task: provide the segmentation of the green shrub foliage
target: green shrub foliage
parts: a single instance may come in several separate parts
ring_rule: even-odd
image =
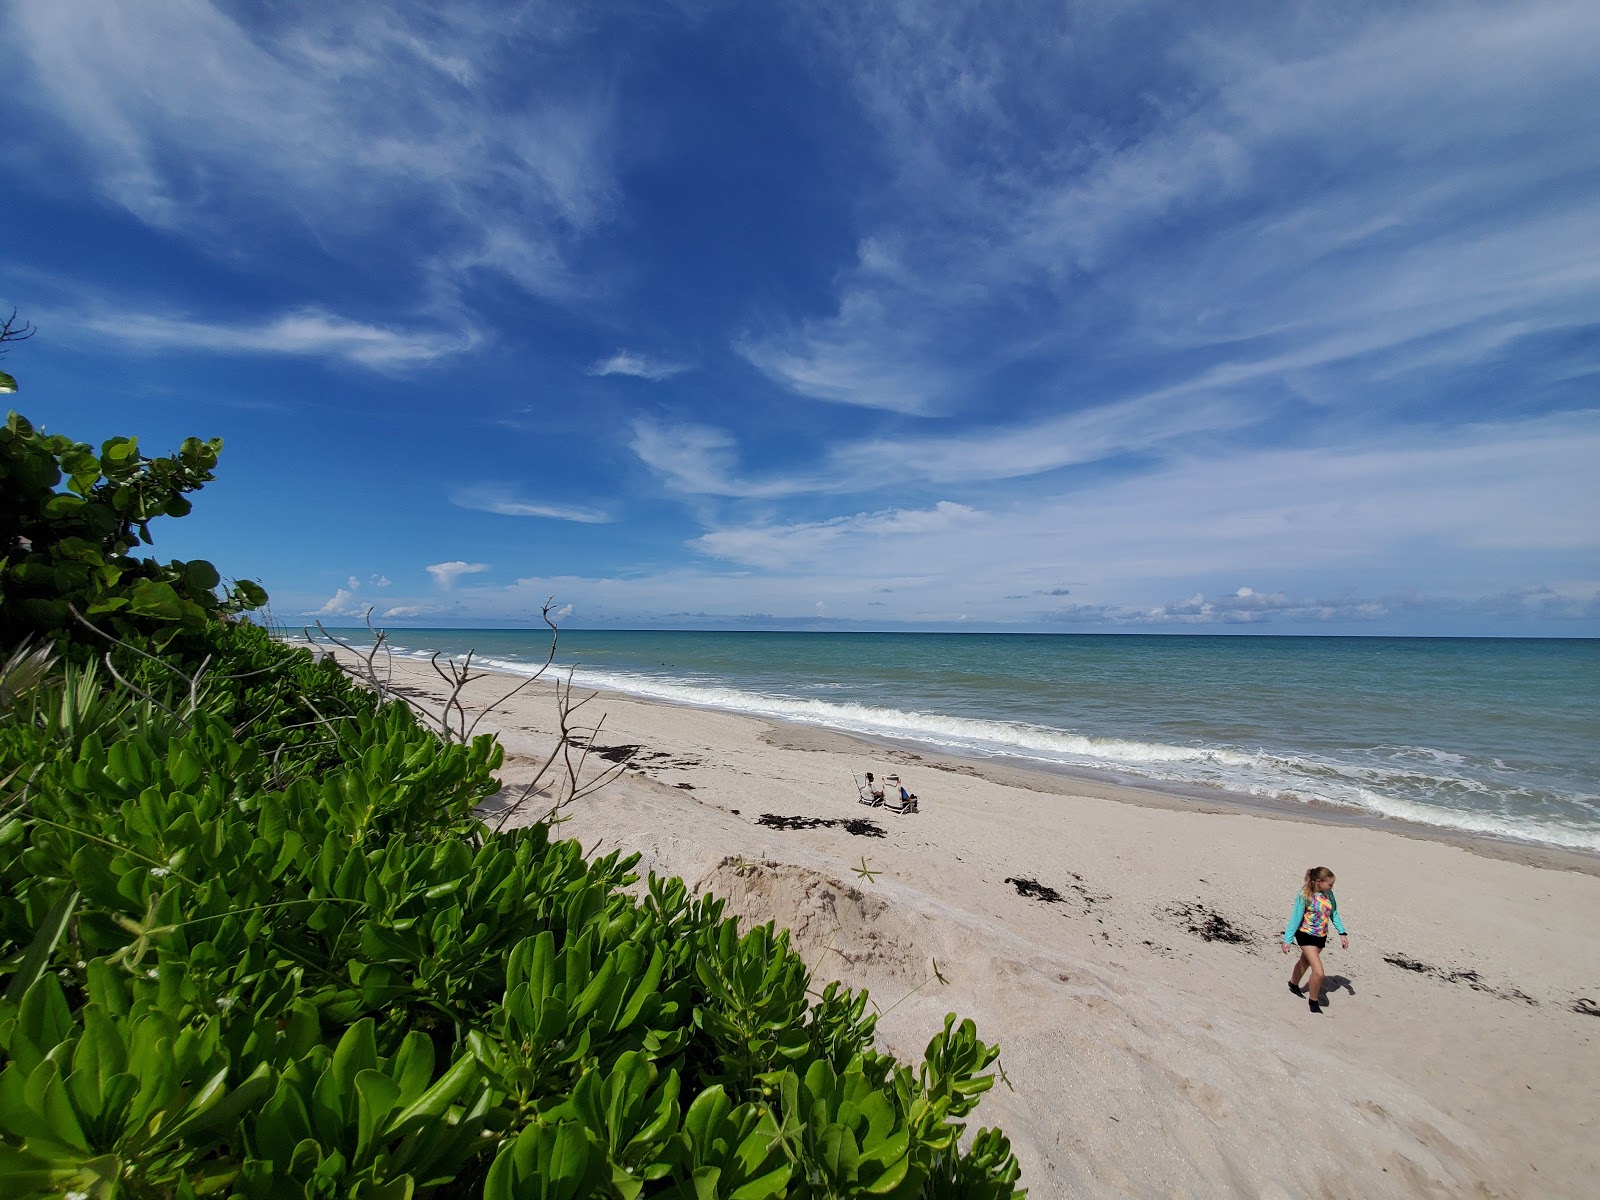
[[[125,684],[91,664],[16,652],[0,673],[0,1195],[150,1198],[528,1198],[1005,1197],[1017,1195],[1018,1163],[998,1129],[962,1136],[998,1052],[952,1014],[913,1068],[875,1050],[866,994],[814,982],[784,934],[768,924],[741,931],[718,900],[652,874],[634,890],[636,855],[590,858],[542,824],[491,835],[474,812],[494,790],[502,752],[491,737],[446,744],[399,705],[380,705],[336,670],[244,623],[215,620],[213,607],[175,670],[151,660]],[[35,590],[0,601],[9,618],[51,597]]]
[[[196,631],[214,617],[261,607],[267,596],[257,584],[241,580],[219,598],[216,591],[222,581],[213,565],[203,560],[161,562],[131,556],[134,548],[150,542],[149,522],[161,516],[182,517],[192,509],[186,495],[212,479],[222,441],[187,438],[175,455],[149,459],[140,452],[135,438],[116,437],[105,442],[97,455],[88,445],[39,431],[14,411],[0,430],[0,639],[9,646],[31,633],[60,638],[73,626],[72,609],[118,636],[148,637],[163,645],[184,630]]]

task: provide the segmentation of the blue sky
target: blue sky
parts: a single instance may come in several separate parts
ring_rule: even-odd
[[[31,419],[88,441],[133,432],[154,453],[191,434],[227,439],[220,472],[189,518],[156,526],[157,551],[263,580],[278,621],[347,623],[368,606],[389,626],[527,623],[550,595],[571,626],[1600,635],[1600,5],[1573,4],[1067,3],[328,4],[15,0],[0,17],[10,80],[0,171],[6,238],[0,296],[40,329],[5,359]]]

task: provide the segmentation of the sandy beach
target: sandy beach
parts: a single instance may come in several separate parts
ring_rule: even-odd
[[[626,763],[618,780],[564,811],[563,832],[591,849],[638,851],[641,866],[724,896],[741,918],[786,926],[817,976],[871,989],[884,1047],[914,1057],[950,1011],[975,1019],[985,1040],[1001,1044],[1004,1079],[983,1099],[975,1124],[1003,1126],[1017,1150],[1033,1197],[1589,1196],[1600,1173],[1594,1130],[1600,1097],[1600,984],[1591,914],[1600,910],[1600,862],[1580,854],[1430,835],[1428,831],[1194,799],[864,742],[816,728],[601,694],[580,711],[578,725],[596,724],[588,770]],[[1317,1016],[1284,985],[1293,958],[1280,952],[1281,933],[1302,874],[1312,864],[1332,867],[1351,945],[1329,945],[1327,1007]],[[557,714],[551,687],[539,682],[493,710],[478,728],[501,736],[507,796],[521,791],[552,746]],[[920,812],[903,816],[859,804],[852,774],[897,771],[920,798]],[[427,663],[395,659],[394,682],[423,703],[445,691]],[[468,709],[490,703],[516,681],[491,675],[463,692]]]

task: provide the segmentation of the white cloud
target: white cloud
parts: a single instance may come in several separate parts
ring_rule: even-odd
[[[900,322],[884,297],[860,285],[847,287],[840,299],[838,312],[830,318],[806,323],[786,333],[758,337],[746,334],[735,342],[735,350],[765,374],[798,393],[831,402],[912,415],[926,415],[939,407],[954,387],[945,369],[935,364],[931,347],[921,344],[916,328]]]
[[[658,382],[672,377],[690,369],[689,365],[656,358],[625,350],[619,350],[609,358],[595,363],[588,370],[588,374],[595,376],[623,375]]]
[[[609,514],[601,510],[578,506],[532,502],[518,498],[511,488],[492,485],[486,485],[461,491],[452,497],[452,502],[461,508],[509,516],[542,518],[589,524],[607,523],[613,519]]]
[[[136,311],[75,317],[65,313],[57,319],[70,337],[74,327],[93,338],[118,342],[131,349],[145,351],[176,350],[215,353],[296,356],[334,358],[383,372],[427,364],[471,349],[481,340],[476,332],[443,333],[436,330],[407,330],[350,320],[312,307],[263,321],[222,322]]]
[[[386,588],[391,586],[391,581],[386,575],[378,574],[374,574],[370,577],[370,581],[375,587],[382,588]]]
[[[383,618],[406,618],[440,614],[448,610],[438,606],[426,605],[401,605],[388,608],[383,614]]]
[[[760,481],[741,478],[738,470],[736,442],[726,431],[698,424],[686,423],[670,425],[648,419],[640,419],[634,423],[629,448],[674,489],[688,493],[750,497],[775,497],[813,489],[814,485],[808,482],[778,478]]]
[[[1174,410],[1171,402],[1178,389],[1169,389],[1105,403],[1059,416],[928,434],[859,439],[839,445],[807,470],[761,477],[740,471],[737,444],[730,433],[699,424],[666,425],[648,420],[636,421],[630,449],[675,490],[692,494],[772,499],[796,494],[861,493],[920,481],[938,484],[1019,478],[1134,453],[1167,451],[1201,436],[1229,433],[1267,419],[1271,411],[1222,396],[1195,398]]]
[[[542,295],[566,295],[576,286],[565,261],[572,240],[610,213],[614,183],[606,146],[612,118],[606,84],[581,73],[559,54],[576,26],[551,7],[459,3],[444,9],[407,0],[381,5],[296,6],[287,12],[235,10],[199,0],[146,0],[133,6],[78,0],[24,0],[11,6],[3,34],[14,68],[38,106],[28,119],[60,122],[77,137],[84,169],[103,196],[153,225],[199,239],[222,254],[250,253],[299,226],[323,248],[347,254],[399,222],[427,234],[411,263],[449,287],[474,270],[493,270]],[[508,103],[505,70],[537,60]]]
[[[707,555],[749,565],[786,571],[829,570],[831,557],[844,554],[860,562],[862,555],[878,553],[861,549],[864,544],[876,544],[878,539],[913,536],[923,539],[936,538],[957,527],[977,521],[982,516],[967,506],[951,502],[940,502],[928,510],[890,510],[797,524],[736,527],[712,531],[695,539],[690,546]]]
[[[489,570],[489,564],[473,563],[457,560],[428,565],[425,569],[442,589],[450,590],[459,578],[465,575],[483,572]]]
[[[871,233],[836,285],[836,314],[739,343],[758,366],[802,394],[914,413],[957,409],[965,397],[987,395],[999,369],[1021,361],[1064,368],[1136,354],[1152,364],[1170,362],[1165,412],[1181,415],[1189,396],[1277,384],[1305,388],[1301,374],[1338,365],[1375,376],[1412,357],[1468,363],[1518,337],[1593,320],[1600,259],[1572,248],[1600,245],[1600,216],[1581,181],[1600,156],[1600,128],[1587,116],[1600,101],[1589,50],[1600,36],[1600,8],[1554,0],[1508,7],[1413,6],[1364,10],[1356,20],[1309,12],[1247,21],[1225,7],[1200,10],[1168,30],[1143,27],[1135,10],[1066,6],[1024,21],[978,21],[968,6],[939,2],[895,6],[819,5],[808,11],[822,51],[841,67],[876,128],[892,181],[862,203]],[[1137,109],[1106,123],[1104,101],[1119,94],[1133,53],[1142,79]],[[1229,361],[1177,355],[1198,346],[1225,350]],[[1338,393],[1360,404],[1363,390],[1352,384]]]
[[[334,595],[318,608],[306,611],[302,615],[314,617],[333,616],[358,616],[365,612],[368,607],[365,602],[356,597],[353,589],[339,588]]]
[[[1267,418],[1267,412],[1224,397],[1194,400],[1173,410],[1170,391],[1163,390],[1048,418],[917,437],[884,438],[856,442],[834,451],[834,462],[842,478],[872,478],[874,464],[893,463],[893,479],[919,478],[939,483],[1016,478],[1187,442],[1196,435],[1232,431]],[[876,478],[887,481],[891,476],[879,470]]]
[[[1591,465],[1600,458],[1600,411],[1466,427],[1374,432],[1334,447],[1190,449],[1129,476],[1088,486],[1069,476],[1054,492],[1038,488],[980,509],[954,504],[803,522],[724,524],[693,540],[692,548],[739,568],[733,573],[697,572],[700,599],[676,575],[610,583],[601,591],[615,603],[626,593],[639,608],[704,606],[706,594],[723,597],[729,613],[796,613],[796,596],[825,590],[835,615],[910,620],[962,611],[977,620],[1057,620],[1070,611],[1051,602],[1070,593],[1082,617],[1161,609],[1174,618],[1224,614],[1236,619],[1364,619],[1375,599],[1406,591],[1425,576],[1432,603],[1467,603],[1504,590],[1504,579],[1542,579],[1556,594],[1543,608],[1553,612],[1587,604],[1598,583],[1572,566],[1600,561],[1600,490]],[[1210,613],[1185,613],[1170,597],[1198,592]],[[1532,616],[1542,611],[1537,597],[1516,607]],[[1273,587],[1256,584],[1268,563]]]

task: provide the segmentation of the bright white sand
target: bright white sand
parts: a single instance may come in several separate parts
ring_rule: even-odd
[[[605,694],[580,711],[584,725],[605,718],[597,746],[640,746],[623,778],[569,810],[563,831],[591,848],[639,851],[642,866],[728,898],[733,914],[786,927],[818,977],[871,988],[884,1047],[915,1059],[950,1010],[975,1019],[985,1040],[1000,1042],[1005,1076],[977,1110],[975,1124],[1003,1126],[1015,1146],[1033,1197],[1595,1196],[1600,1169],[1594,1138],[1600,1103],[1600,1017],[1575,1010],[1600,999],[1593,924],[1600,909],[1600,864],[1577,855],[1439,840],[1346,822],[1290,819],[1017,769],[878,747],[819,730]],[[1319,1017],[1288,991],[1280,935],[1305,867],[1331,866],[1352,948],[1330,944],[1328,1005]],[[550,746],[556,715],[550,688],[538,683],[488,717],[509,753],[501,778],[520,786]],[[897,770],[921,799],[921,813],[904,817],[858,804],[851,773]],[[873,821],[885,836],[856,836],[839,827],[782,832],[755,823],[762,814]],[[395,682],[434,695],[440,683],[428,665],[396,661]],[[1208,941],[1190,929],[1212,913],[1245,934],[1246,944]],[[1058,903],[1022,897],[1009,879],[1031,879],[1062,894]],[[487,703],[509,684],[496,676],[468,686],[468,702]],[[1425,974],[1400,968],[1386,957],[1427,965]]]

